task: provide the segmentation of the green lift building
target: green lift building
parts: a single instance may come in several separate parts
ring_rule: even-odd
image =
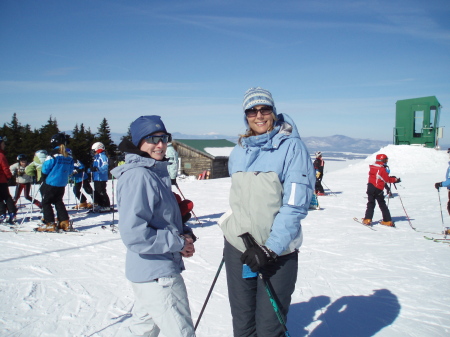
[[[393,136],[395,145],[420,145],[431,148],[438,148],[438,139],[443,137],[443,128],[439,127],[439,123],[441,108],[440,104],[435,96],[400,100],[396,101],[396,122]]]

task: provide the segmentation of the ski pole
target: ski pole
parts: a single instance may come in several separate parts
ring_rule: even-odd
[[[414,230],[416,230],[416,228],[414,228],[407,213],[403,203],[402,200],[402,199],[399,193],[398,194],[398,190],[396,184],[397,183],[393,183],[394,186],[397,192],[398,196],[400,200],[406,216],[408,220],[410,227]]]
[[[437,191],[439,200],[440,210],[441,215],[441,219],[443,227],[444,229],[444,223],[442,209],[440,194],[440,192],[438,188]]]
[[[214,287],[222,268],[224,263],[224,258],[222,258],[221,262],[215,276],[211,286],[204,303],[198,318],[194,328],[194,331],[196,331],[204,311],[209,300],[209,299]]]
[[[326,188],[330,191],[333,196],[337,197],[337,195],[332,191],[331,190],[323,181],[324,180],[320,181],[325,185]]]
[[[286,322],[280,309],[280,306],[277,300],[275,292],[271,283],[269,279],[263,277],[262,273],[258,272],[258,276],[263,283],[266,291],[268,295],[273,308],[278,319],[282,327],[285,336],[290,337],[286,324]],[[243,240],[246,249],[250,248],[258,244],[251,234],[247,232],[246,233],[239,235]]]
[[[198,223],[203,227],[203,225],[199,220],[195,214],[193,210],[191,210],[191,211],[195,218]],[[175,183],[175,185],[180,193],[182,195],[183,199],[187,199],[184,196],[177,183]]]
[[[43,183],[42,182],[36,190],[33,196],[31,203],[32,206],[33,204],[36,199],[36,196],[39,191],[40,190]],[[31,208],[33,207],[29,208],[27,212],[25,213],[24,217],[23,217],[21,222],[20,225],[22,225],[27,215],[30,211],[31,210],[33,209]]]
[[[112,222],[111,226],[114,227],[114,215],[115,211],[114,196],[114,176],[112,176]]]

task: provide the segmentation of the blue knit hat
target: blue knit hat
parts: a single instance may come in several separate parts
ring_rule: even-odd
[[[162,132],[167,133],[164,123],[162,121],[160,116],[154,115],[147,116],[141,116],[134,121],[130,126],[130,131],[132,138],[132,142],[135,146],[139,146],[140,141],[147,136],[157,132]]]
[[[244,111],[258,105],[264,105],[271,106],[276,117],[277,114],[274,101],[270,92],[260,87],[252,88],[247,90],[244,96],[243,105],[243,109]]]

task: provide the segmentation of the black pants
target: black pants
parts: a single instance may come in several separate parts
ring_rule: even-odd
[[[324,189],[321,182],[322,182],[323,177],[322,173],[319,178],[316,178],[315,189],[316,193],[324,193]]]
[[[59,222],[64,221],[69,219],[68,213],[65,207],[63,200],[64,195],[65,191],[65,187],[60,187],[48,185],[45,182],[41,187],[41,192],[43,192],[42,209],[43,207],[44,219],[45,223],[51,223],[55,222],[55,219],[53,211],[52,204],[55,206],[56,211]]]
[[[10,213],[16,213],[17,211],[15,204],[10,194],[8,184],[6,183],[0,183],[0,215],[6,215],[8,209],[9,214]]]
[[[81,203],[86,203],[87,199],[85,195],[81,192],[81,188],[83,188],[85,192],[93,198],[93,191],[88,179],[82,181],[74,184],[73,191],[76,197],[80,202]]]
[[[240,259],[242,253],[225,240],[224,255],[228,287],[228,292],[232,316],[234,337],[280,337],[284,335],[281,325],[275,313],[262,280],[258,277],[246,279],[242,278],[242,271],[243,265]],[[280,309],[285,319],[286,319],[295,285],[297,279],[298,265],[298,253],[295,252],[278,258],[275,266],[279,268],[274,275],[269,277],[280,305]]]
[[[380,209],[383,217],[383,221],[391,221],[392,219],[384,198],[384,191],[377,188],[372,184],[370,182],[367,186],[367,190],[368,200],[365,216],[366,219],[373,219],[373,217],[375,206],[375,201],[377,202]]]
[[[106,190],[107,182],[105,181],[94,181],[94,202],[97,204],[101,207],[110,207],[110,200]]]

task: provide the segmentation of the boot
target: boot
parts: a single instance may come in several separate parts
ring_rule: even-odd
[[[56,223],[50,222],[45,224],[44,225],[39,227],[35,229],[35,231],[42,232],[57,232],[57,227]]]
[[[6,214],[1,214],[0,217],[0,223],[2,223],[6,222],[7,219]]]
[[[372,221],[372,219],[368,219],[364,218],[365,219],[362,219],[363,224],[367,225],[371,225]]]
[[[383,225],[391,227],[395,227],[395,225],[393,221],[381,221],[380,224]]]
[[[61,229],[65,231],[69,231],[71,230],[71,226],[69,220],[63,220],[65,221],[61,221],[59,224],[60,229]]]
[[[8,223],[12,225],[13,223],[14,225],[15,221],[16,213],[9,213],[9,217],[7,221]]]
[[[42,205],[41,204],[38,200],[34,200],[33,204],[39,208],[40,209],[42,209]]]
[[[446,228],[443,232],[444,235],[450,235],[450,228],[448,227],[446,227]]]

